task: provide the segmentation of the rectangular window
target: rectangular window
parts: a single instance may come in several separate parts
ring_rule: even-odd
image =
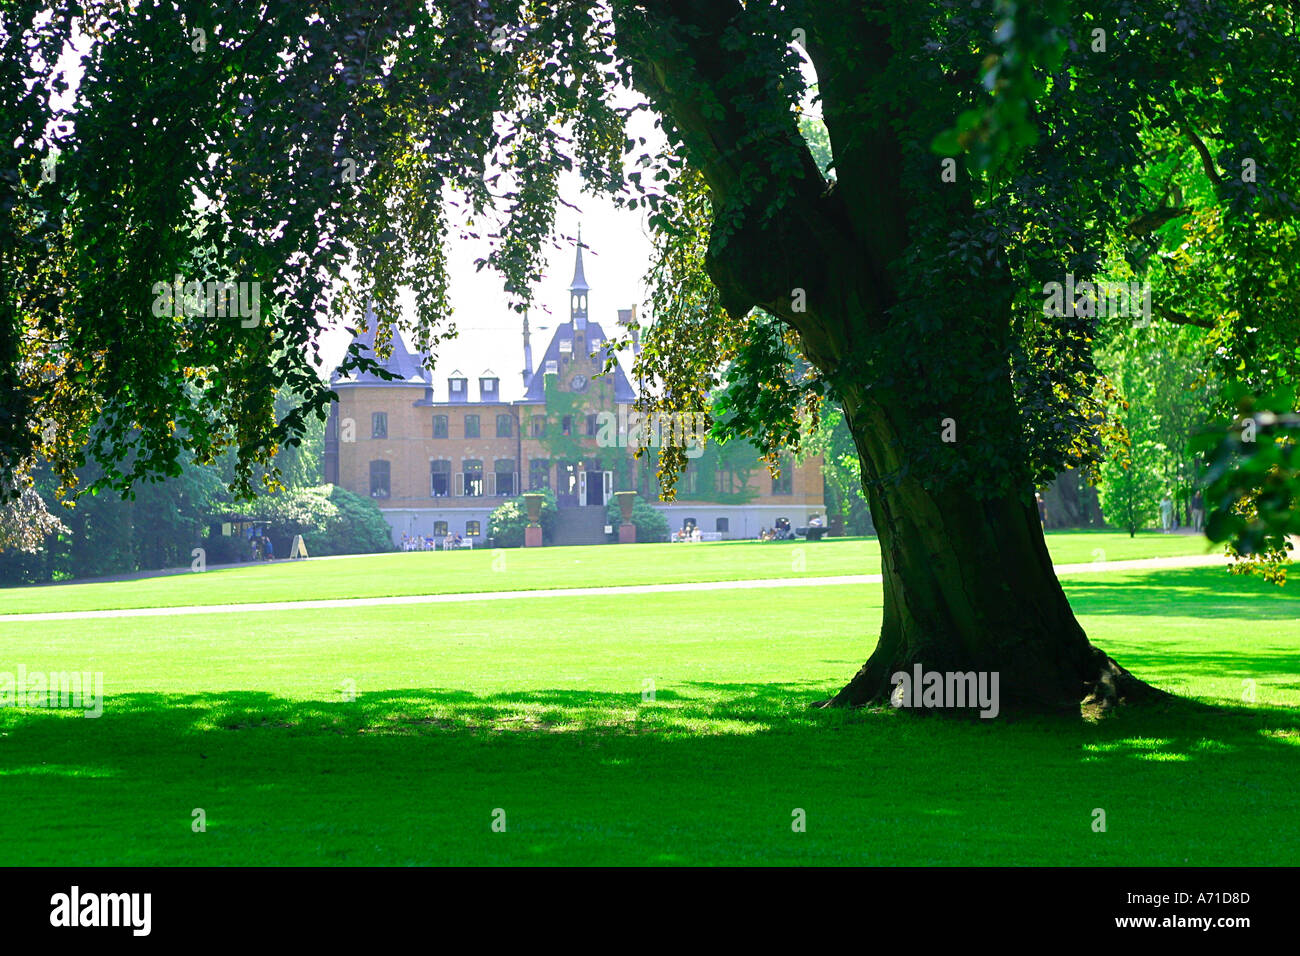
[[[595,413],[586,415],[586,435],[589,437],[596,437],[598,433],[598,417]]]
[[[448,437],[448,415],[433,415],[433,428],[432,437],[436,439],[444,439]]]
[[[544,415],[533,415],[531,418],[531,437],[538,438],[543,438],[546,434],[546,419]]]
[[[475,414],[465,416],[465,438],[476,438],[480,437],[480,416]]]
[[[471,497],[483,496],[484,492],[483,469],[483,462],[479,460],[463,460],[463,469],[464,495]]]
[[[531,459],[529,463],[529,491],[540,491],[550,488],[550,461],[545,459]]]
[[[430,484],[432,497],[444,497],[450,495],[451,463],[445,460],[430,461]]]
[[[370,495],[374,498],[388,498],[390,494],[390,463],[386,460],[372,460],[370,464]]]
[[[573,416],[568,415],[562,417],[562,435],[567,436],[572,436]]]
[[[716,519],[715,528],[716,532],[725,533],[729,531],[729,519],[724,517],[720,517]]]
[[[506,414],[498,414],[496,417],[496,436],[499,438],[506,438],[513,437],[514,431],[513,426],[514,420],[512,415]]]
[[[503,497],[513,497],[516,493],[514,483],[515,463],[513,459],[497,459],[494,464],[495,482],[495,494]]]
[[[780,471],[778,476],[772,479],[772,495],[792,495],[793,459],[783,458],[780,462]]]
[[[679,474],[676,486],[677,494],[694,495],[698,493],[698,471],[693,460],[688,460],[685,469]]]
[[[477,520],[470,520],[466,522],[466,537],[476,537],[480,535],[480,522]]]
[[[434,521],[433,532],[434,537],[445,537],[448,533],[448,523],[445,521]]]
[[[388,436],[387,423],[387,414],[383,412],[376,412],[372,414],[372,439],[386,439]]]

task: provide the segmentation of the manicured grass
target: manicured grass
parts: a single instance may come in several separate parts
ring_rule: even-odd
[[[880,573],[879,548],[876,539],[830,539],[819,542],[725,542],[710,544],[661,544],[478,551],[392,553],[231,568],[119,582],[93,582],[0,590],[0,614],[136,607],[155,607],[511,590]],[[1048,534],[1047,541],[1057,564],[1208,553],[1208,544],[1199,536],[1146,533],[1133,538],[1116,532],[1071,532]]]
[[[0,708],[0,864],[1020,864],[1165,865],[1292,864],[1300,854],[1295,768],[1300,757],[1300,592],[1204,568],[1080,575],[1064,582],[1093,639],[1146,679],[1194,699],[1161,709],[1134,709],[1098,723],[1061,719],[952,720],[894,711],[849,714],[806,709],[849,677],[870,648],[880,615],[880,588],[869,585],[467,603],[450,608],[389,607],[162,618],[0,623],[0,670],[99,670],[109,698],[99,720],[58,711]],[[191,832],[193,809],[206,811],[207,832]],[[1092,832],[1094,808],[1106,811],[1107,833]],[[790,830],[796,808],[807,813],[807,833]],[[496,807],[506,813],[506,833],[490,828]]]

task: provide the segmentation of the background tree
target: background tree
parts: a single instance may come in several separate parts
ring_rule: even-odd
[[[1129,405],[1119,417],[1125,437],[1112,446],[1108,457],[1101,467],[1100,502],[1108,522],[1125,530],[1132,536],[1152,525],[1158,515],[1158,504],[1165,488],[1158,474],[1158,446],[1151,436],[1153,430],[1150,421],[1141,413],[1133,414]]]
[[[1199,328],[1160,321],[1149,322],[1125,318],[1115,322],[1099,355],[1099,366],[1114,390],[1119,409],[1111,416],[1118,427],[1108,444],[1108,456],[1101,469],[1100,501],[1107,520],[1132,534],[1151,525],[1157,516],[1159,500],[1168,492],[1175,505],[1175,514],[1185,524],[1189,519],[1191,498],[1198,484],[1197,461],[1192,448],[1196,430],[1214,415],[1217,402],[1209,337]]]
[[[869,507],[863,494],[860,461],[844,416],[838,409],[832,407],[824,412],[814,432],[803,444],[805,452],[820,454],[823,459],[822,473],[825,484],[827,511],[842,520],[845,533],[851,535],[865,535],[874,533]]]
[[[284,491],[233,505],[230,512],[253,521],[264,522],[265,534],[271,538],[275,555],[280,558],[288,557],[293,537],[302,534],[310,555],[319,556],[384,552],[395,550],[389,524],[374,502],[336,485],[320,485]],[[228,561],[247,560],[249,547],[246,539],[216,536],[208,540],[213,551],[208,561],[220,559]]]

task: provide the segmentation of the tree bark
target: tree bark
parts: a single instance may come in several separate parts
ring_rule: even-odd
[[[859,706],[887,703],[893,690],[893,675],[920,665],[924,671],[998,673],[1001,705],[1005,708],[1077,709],[1080,704],[1106,709],[1121,701],[1153,698],[1160,693],[1134,677],[1089,642],[1074,614],[1055,574],[1034,503],[1028,492],[982,499],[957,488],[931,490],[917,477],[864,483],[880,541],[884,598],[883,619],[878,646],[850,682],[826,706]],[[885,408],[866,406],[847,413],[866,477],[890,469],[897,440]]]

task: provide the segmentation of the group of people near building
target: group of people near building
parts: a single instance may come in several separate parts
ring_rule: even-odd
[[[401,544],[401,551],[453,550],[464,547],[466,540],[458,533],[449,533],[441,538],[429,535],[413,535],[403,534]]]
[[[250,556],[252,561],[274,560],[274,551],[271,539],[267,536],[250,530],[248,537],[250,549]]]
[[[763,541],[772,541],[795,540],[799,536],[791,526],[789,520],[785,518],[779,518],[772,529],[764,527],[760,529],[758,540]],[[808,529],[825,528],[825,519],[820,515],[813,515],[809,520]],[[799,529],[801,533],[805,529]]]

